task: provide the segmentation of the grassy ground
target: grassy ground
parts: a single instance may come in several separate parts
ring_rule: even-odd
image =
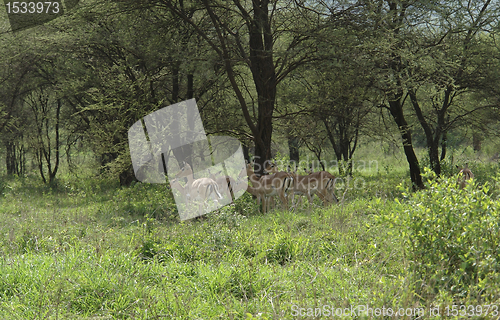
[[[392,316],[399,319],[416,319],[415,313],[425,312],[424,318],[432,318],[428,311],[433,307],[453,315],[452,304],[495,305],[500,303],[499,233],[495,183],[496,165],[478,163],[473,165],[480,185],[490,180],[490,187],[472,186],[468,194],[452,188],[453,182],[430,183],[428,190],[414,195],[408,194],[406,169],[402,166],[379,164],[378,169],[356,170],[347,190],[338,190],[337,195],[345,201],[328,209],[315,206],[313,210],[277,211],[261,216],[250,197],[245,196],[232,205],[197,220],[180,222],[171,196],[163,185],[136,184],[129,188],[122,188],[103,179],[61,180],[56,188],[49,188],[32,179],[3,177],[0,188],[0,251],[0,319],[305,319],[328,318],[332,308],[354,308],[344,319],[377,318],[377,308],[405,309],[406,316]],[[366,307],[374,309],[367,315],[362,312]]]

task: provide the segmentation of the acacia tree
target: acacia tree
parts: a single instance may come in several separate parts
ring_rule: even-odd
[[[499,75],[495,70],[500,66],[500,60],[491,53],[492,42],[485,34],[493,28],[500,15],[500,6],[488,1],[443,3],[438,7],[433,7],[433,14],[423,21],[425,27],[413,41],[415,62],[409,67],[408,92],[412,106],[425,135],[431,169],[439,176],[441,172],[441,162],[446,156],[447,132],[459,124],[463,124],[465,119],[470,119],[478,111],[496,106],[486,101],[472,104],[468,97],[472,93],[486,90],[500,80]],[[436,17],[439,17],[439,25],[436,29]],[[441,146],[441,155],[438,154]]]
[[[255,142],[256,162],[261,165],[256,168],[262,171],[264,162],[271,158],[271,141],[273,129],[273,113],[275,109],[277,86],[288,74],[299,66],[315,59],[314,53],[316,50],[309,32],[317,28],[318,16],[312,11],[306,11],[291,1],[265,0],[255,0],[250,3],[237,0],[227,2],[203,0],[199,3],[195,1],[188,3],[194,10],[198,10],[198,15],[188,16],[185,12],[186,1],[157,0],[153,2],[164,7],[190,25],[210,46],[218,56],[224,68],[243,115]],[[249,70],[253,81],[252,85],[248,84],[244,75],[239,77],[239,72],[244,64]],[[254,97],[257,102],[257,110],[253,115],[246,99]],[[296,25],[298,18],[302,23],[300,32]],[[206,28],[205,21],[209,21],[210,25]]]
[[[363,44],[365,67],[369,67],[372,72],[372,86],[381,92],[384,97],[379,106],[388,110],[397,126],[401,137],[404,152],[409,165],[411,182],[414,189],[424,187],[422,180],[419,162],[414,150],[411,131],[411,127],[408,122],[404,110],[405,98],[407,94],[405,76],[410,58],[408,57],[409,47],[408,40],[413,36],[410,31],[410,19],[419,14],[419,4],[411,0],[394,1],[390,0],[367,0],[362,2],[358,8],[359,24],[364,31]]]
[[[280,102],[287,105],[286,116],[280,121],[283,133],[288,139],[290,154],[302,145],[311,151],[320,162],[324,151],[329,141],[339,164],[339,171],[341,175],[352,174],[352,158],[362,135],[368,133],[370,129],[370,121],[368,116],[373,109],[373,96],[370,92],[368,85],[358,71],[362,70],[351,65],[342,63],[337,67],[329,60],[315,65],[314,70],[297,70],[291,80],[286,81],[287,87]],[[298,161],[298,155],[296,159],[290,156],[290,160]],[[298,141],[293,141],[296,137]],[[323,170],[327,169],[323,165]]]
[[[287,82],[287,88],[283,90],[285,96],[280,99],[290,106],[286,112],[297,117],[305,117],[300,111],[307,111],[306,121],[300,121],[293,119],[287,124],[288,136],[301,136],[307,139],[302,139],[305,144],[317,157],[323,146],[324,137],[331,143],[337,161],[340,165],[339,170],[340,175],[352,174],[352,158],[357,147],[360,137],[370,131],[370,122],[368,116],[372,110],[376,96],[370,86],[372,81],[369,66],[367,66],[365,54],[362,49],[363,37],[355,18],[340,25],[335,21],[327,21],[326,27],[314,36],[320,46],[317,55],[318,59],[312,64],[296,70]],[[318,123],[324,129],[313,132],[311,123]]]
[[[1,144],[5,147],[6,171],[8,175],[12,174],[16,174],[20,175],[25,173],[26,156],[27,148],[25,138],[23,133],[26,122],[23,115],[22,108],[22,97],[29,91],[27,84],[29,75],[33,71],[34,57],[19,49],[26,45],[23,41],[3,35],[4,40],[0,41],[0,50],[3,58],[0,62],[0,138]]]
[[[373,0],[363,1],[360,12],[365,18],[365,25],[369,31],[363,45],[373,62],[374,86],[384,93],[385,101],[379,105],[387,109],[398,126],[402,138],[403,146],[410,168],[410,175],[414,188],[423,188],[418,160],[413,149],[411,133],[407,118],[409,111],[413,111],[426,137],[426,144],[432,169],[438,174],[441,172],[440,162],[446,155],[447,132],[478,110],[487,107],[487,103],[471,107],[457,101],[468,92],[486,89],[488,82],[497,82],[490,76],[486,76],[487,70],[492,69],[492,60],[478,50],[486,44],[484,34],[498,18],[498,4],[493,6],[491,1],[436,1],[430,2]]]
[[[56,99],[44,89],[40,88],[35,90],[27,96],[24,102],[28,105],[31,112],[31,119],[33,127],[33,131],[29,137],[30,143],[39,171],[41,177],[44,183],[52,184],[54,181],[59,168],[61,143],[60,138],[61,112],[61,99]],[[48,174],[48,181],[46,176]]]
[[[134,4],[124,10],[121,3],[106,3],[99,7],[82,7],[75,15],[73,20],[66,21],[61,19],[60,23],[70,27],[73,33],[66,35],[74,40],[71,46],[65,48],[77,61],[69,69],[67,78],[62,85],[65,99],[81,125],[72,127],[78,135],[83,134],[97,156],[102,171],[119,175],[121,185],[127,185],[135,179],[128,150],[127,131],[132,124],[146,115],[166,105],[195,97],[203,105],[205,96],[209,95],[214,85],[218,83],[222,73],[219,67],[214,67],[211,51],[206,48],[192,29],[188,29],[163,11],[157,9],[137,10]]]
[[[335,64],[328,63],[329,67],[320,68],[317,72],[316,82],[317,92],[313,104],[314,114],[324,125],[327,135],[339,164],[339,173],[352,175],[352,159],[361,135],[369,133],[370,122],[368,116],[372,113],[374,104],[371,100],[374,96],[369,87],[369,79],[364,73],[364,68],[350,63],[354,60],[350,54],[344,54],[342,61]],[[322,73],[320,70],[327,70]]]

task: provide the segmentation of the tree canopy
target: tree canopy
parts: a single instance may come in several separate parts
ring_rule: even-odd
[[[360,141],[383,136],[387,130],[399,135],[410,170],[410,177],[415,188],[422,188],[421,166],[414,149],[413,134],[423,134],[431,168],[437,175],[441,174],[441,162],[446,159],[449,133],[460,128],[469,128],[475,139],[496,135],[500,92],[500,48],[498,44],[500,5],[494,1],[386,1],[378,0],[314,2],[293,0],[224,1],[212,0],[171,1],[167,0],[109,1],[86,0],[56,19],[30,29],[11,31],[4,13],[0,45],[0,140],[8,174],[24,174],[31,159],[43,181],[54,181],[62,156],[71,164],[71,153],[85,149],[92,153],[101,172],[112,172],[124,185],[134,180],[127,142],[127,129],[142,117],[169,104],[196,98],[207,133],[229,135],[239,138],[246,148],[251,148],[256,161],[261,164],[272,157],[272,139],[277,136],[288,145],[291,160],[299,160],[299,149],[309,148],[320,161],[326,149],[340,162],[350,163]],[[352,174],[349,164],[341,174]],[[391,118],[392,124],[382,121]]]

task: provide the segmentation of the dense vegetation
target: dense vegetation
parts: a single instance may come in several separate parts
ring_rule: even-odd
[[[442,163],[448,161],[450,148],[471,139],[475,150],[481,150],[481,142],[497,135],[500,88],[500,54],[497,43],[500,8],[496,1],[310,1],[269,0],[249,1],[212,1],[128,0],[112,1],[84,0],[65,15],[48,23],[23,30],[10,30],[6,14],[2,12],[0,95],[0,136],[7,174],[25,174],[35,169],[45,183],[55,182],[63,156],[70,164],[74,154],[92,151],[104,173],[110,173],[125,186],[135,180],[129,154],[127,132],[132,124],[154,111],[187,99],[196,98],[206,132],[237,137],[260,165],[275,156],[271,141],[287,144],[291,160],[298,161],[306,148],[319,160],[333,151],[333,159],[347,163],[342,175],[351,173],[351,162],[361,141],[393,140],[403,148],[414,189],[422,188],[421,165],[423,160],[439,176],[442,171]],[[428,155],[418,158],[415,146],[425,146]],[[456,142],[456,136],[467,138]]]
[[[346,308],[361,306],[407,310],[401,318],[414,319],[422,312],[439,311],[443,318],[493,318],[500,302],[499,166],[500,49],[498,45],[500,2],[488,0],[466,1],[362,0],[330,1],[270,0],[114,0],[65,0],[66,12],[55,20],[13,31],[5,11],[0,10],[0,220],[0,319],[130,318],[135,319],[317,319],[323,307]],[[261,214],[250,194],[200,219],[181,221],[168,185],[138,183],[131,162],[127,132],[131,125],[154,111],[195,97],[207,134],[233,136],[241,142],[246,158],[261,163],[272,158],[327,170],[339,177],[335,190],[341,203],[324,209],[318,200],[311,211],[302,208]],[[476,177],[463,191],[456,187],[456,166],[468,164]],[[171,149],[162,155],[180,163],[184,160]],[[346,318],[372,318],[377,315],[350,314]]]
[[[6,319],[65,318],[202,319],[297,319],[297,308],[321,308],[325,305],[341,308],[364,305],[374,308],[404,308],[406,312],[424,312],[428,318],[430,308],[439,306],[442,312],[453,304],[482,305],[499,304],[499,236],[498,165],[480,161],[470,164],[478,178],[464,190],[456,189],[456,176],[436,180],[431,171],[426,174],[427,190],[411,193],[404,166],[387,163],[393,156],[378,160],[381,165],[374,170],[358,170],[353,177],[363,180],[363,187],[336,189],[342,203],[328,208],[321,207],[318,199],[313,210],[299,209],[288,212],[278,210],[262,216],[249,194],[201,220],[179,221],[170,191],[162,185],[136,183],[129,187],[121,187],[111,180],[88,177],[81,179],[69,176],[60,180],[56,187],[49,187],[35,179],[8,177],[2,178],[1,210],[2,227],[0,273],[1,317]],[[360,315],[345,318],[373,318]],[[303,319],[315,318],[304,313]]]

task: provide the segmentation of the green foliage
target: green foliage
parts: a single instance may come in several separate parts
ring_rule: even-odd
[[[301,237],[293,237],[289,234],[282,232],[275,231],[274,239],[271,240],[266,251],[266,258],[269,262],[273,263],[277,263],[281,265],[292,262],[302,251],[306,251],[308,248],[308,240]]]
[[[121,211],[126,213],[133,217],[141,216],[142,217],[152,216],[156,218],[164,218],[172,220],[176,220],[177,214],[177,208],[170,190],[169,190],[163,185],[158,185],[142,183],[135,183],[130,187],[122,187],[116,192],[113,198],[115,205],[119,207]]]
[[[480,187],[472,180],[463,190],[457,189],[456,180],[452,178],[436,180],[428,169],[425,174],[428,181],[427,189],[409,196],[404,213],[403,224],[407,226],[408,248],[413,264],[414,269],[426,283],[433,282],[437,293],[440,290],[449,290],[460,297],[465,297],[473,291],[488,295],[496,291],[500,260],[500,254],[498,250],[500,243],[500,203],[489,195],[490,184],[486,183]]]
[[[4,189],[8,188],[8,186],[6,182],[2,179],[0,179],[0,197],[4,195],[4,191],[7,191]]]
[[[200,218],[182,222],[169,216],[168,205],[173,199],[163,186],[138,184],[125,188],[100,180],[62,181],[57,189],[46,188],[42,182],[16,178],[6,180],[6,191],[1,200],[0,250],[4,256],[0,263],[0,317],[5,319],[99,317],[148,319],[158,317],[177,319],[205,318],[214,319],[293,319],[290,312],[293,305],[302,307],[331,304],[333,295],[335,305],[365,304],[397,308],[465,302],[476,305],[484,302],[499,303],[497,284],[500,279],[498,267],[498,204],[489,182],[481,186],[471,185],[462,191],[454,189],[455,178],[437,183],[429,176],[428,190],[409,195],[408,184],[397,186],[403,171],[393,170],[356,171],[356,175],[366,179],[365,189],[348,189],[344,203],[331,207],[285,212],[278,209],[265,215],[255,212],[255,200],[246,195],[233,204]],[[479,172],[495,172],[494,167],[475,165]]]

